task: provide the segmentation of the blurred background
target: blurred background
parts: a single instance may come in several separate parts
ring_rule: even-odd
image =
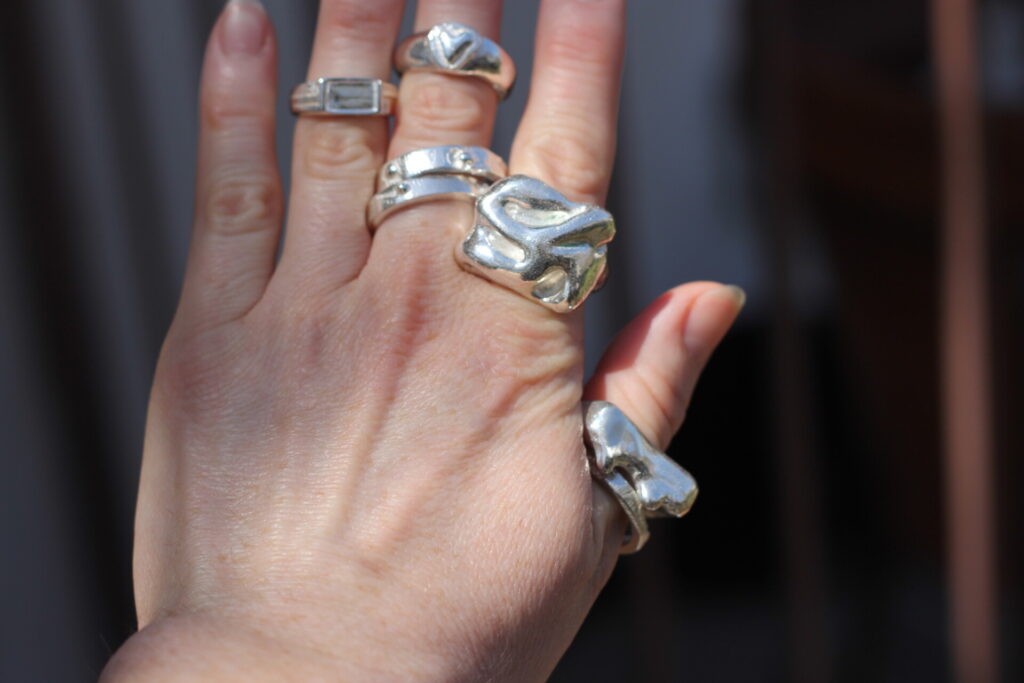
[[[671,453],[701,481],[701,500],[685,522],[655,524],[653,540],[641,554],[623,560],[553,680],[776,681],[1024,681],[1022,588],[1024,359],[1024,4],[1007,0],[713,0],[632,1],[618,164],[609,204],[620,225],[609,284],[587,308],[591,366],[614,332],[663,290],[681,281],[708,278],[741,285],[750,295],[747,309],[709,366]],[[148,385],[181,281],[192,207],[196,90],[204,39],[221,7],[216,0],[9,0],[0,7],[0,499],[2,601],[0,681],[90,681],[134,627],[130,577],[131,526]],[[495,150],[506,153],[529,86],[535,0],[509,0],[502,43],[520,64],[521,81],[500,114]],[[316,0],[264,0],[279,32],[281,85],[302,81],[315,20]],[[284,168],[290,164],[291,121],[282,95],[278,139]]]

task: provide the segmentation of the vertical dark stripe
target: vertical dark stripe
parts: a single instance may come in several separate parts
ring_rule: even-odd
[[[793,299],[794,254],[799,238],[801,195],[797,167],[799,133],[796,127],[795,42],[795,8],[790,0],[771,3],[752,3],[755,48],[759,71],[756,76],[755,106],[760,125],[760,143],[766,154],[761,161],[759,197],[764,223],[768,285],[771,298],[770,358],[773,393],[777,398],[773,406],[774,442],[780,492],[779,526],[782,531],[783,564],[789,623],[789,660],[793,682],[812,683],[831,680],[824,549],[820,492],[823,481],[819,475],[815,444],[818,440],[810,407],[814,400],[811,387],[809,343]]]

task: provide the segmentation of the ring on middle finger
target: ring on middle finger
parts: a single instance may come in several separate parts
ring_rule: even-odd
[[[367,223],[373,231],[389,216],[400,209],[431,201],[451,199],[473,202],[495,182],[507,175],[507,165],[498,155],[483,147],[454,145],[444,145],[428,148],[415,149],[389,161],[382,166],[377,176],[377,191],[367,204]]]
[[[427,202],[449,199],[461,200],[473,202],[490,187],[491,182],[470,176],[441,175],[426,175],[407,179],[384,188],[372,196],[367,205],[367,222],[371,230],[376,230],[385,219],[399,210]]]
[[[401,42],[397,47],[394,54],[395,69],[400,73],[422,71],[480,78],[491,85],[501,100],[507,97],[515,81],[515,66],[510,56],[499,45],[468,26],[452,22],[436,24],[428,31],[412,35]]]
[[[483,147],[458,145],[443,145],[434,147],[415,149],[387,162],[381,168],[378,174],[377,185],[378,190],[382,189],[411,178],[426,176],[452,175],[467,176],[490,182],[496,182],[507,175],[507,165],[497,154]]]
[[[385,164],[377,175],[377,192],[367,204],[367,222],[373,231],[389,216],[400,209],[438,200],[457,200],[473,202],[495,182],[508,175],[508,168],[502,158],[483,147],[458,144],[444,144],[434,147],[423,147],[395,158]]]

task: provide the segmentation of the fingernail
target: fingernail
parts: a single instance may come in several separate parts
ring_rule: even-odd
[[[734,285],[728,285],[723,288],[728,290],[730,294],[737,302],[739,307],[743,308],[747,299],[746,292],[741,287]]]
[[[221,32],[221,44],[223,51],[227,54],[244,54],[255,55],[261,51],[267,39],[269,26],[264,8],[258,0],[229,0],[225,8],[224,25]]]

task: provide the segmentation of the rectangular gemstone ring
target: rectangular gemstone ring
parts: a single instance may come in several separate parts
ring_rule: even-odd
[[[393,113],[397,95],[397,86],[380,79],[368,78],[322,78],[297,85],[291,93],[291,109],[294,114],[326,116],[387,116]]]

